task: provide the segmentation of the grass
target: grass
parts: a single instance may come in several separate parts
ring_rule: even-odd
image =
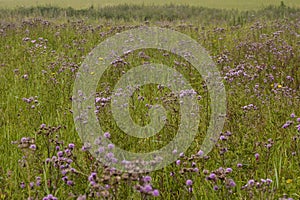
[[[235,0],[213,0],[209,1],[205,0],[193,0],[185,1],[175,0],[159,1],[155,0],[149,1],[140,1],[116,0],[112,1],[104,0],[99,1],[95,0],[83,1],[85,0],[68,0],[62,1],[54,0],[50,1],[42,0],[17,0],[13,1],[9,0],[0,0],[0,8],[14,8],[18,6],[26,7],[37,6],[43,6],[47,5],[63,7],[71,7],[77,9],[88,8],[92,6],[96,7],[96,8],[100,7],[109,6],[114,6],[122,4],[147,5],[162,5],[169,4],[182,5],[199,6],[211,8],[226,9],[254,10],[271,5],[279,5],[281,2],[281,0],[268,0],[264,1],[256,0],[243,1]],[[284,2],[287,6],[294,7],[299,7],[300,5],[297,0],[285,0]]]
[[[42,17],[23,14],[29,10],[4,11],[16,15],[1,15],[0,28],[0,153],[0,199],[40,199],[51,194],[60,199],[84,199],[83,194],[89,199],[160,199],[278,199],[299,198],[300,179],[299,175],[300,155],[299,147],[300,95],[300,67],[299,62],[300,50],[299,16],[296,9],[289,13],[282,7],[271,7],[267,10],[257,11],[254,19],[242,14],[240,21],[232,18],[224,19],[228,11],[220,11],[217,16],[215,9],[204,9],[206,18],[201,21],[187,17],[183,20],[175,16],[172,20],[151,18],[145,24],[144,19],[127,20],[115,17],[90,17],[87,11],[74,11],[74,16],[62,16],[50,17],[51,13]],[[189,63],[174,54],[152,49],[136,51],[122,57],[123,61],[109,67],[98,84],[96,97],[107,98],[111,95],[111,90],[123,73],[145,62],[165,64],[177,70],[188,80],[201,97],[197,102],[201,109],[198,134],[185,155],[180,157],[177,151],[178,160],[163,169],[145,174],[123,173],[113,170],[99,164],[84,147],[75,129],[72,112],[72,94],[75,75],[89,52],[102,41],[119,32],[141,25],[168,27],[189,35],[205,48],[216,63],[224,80],[227,96],[227,112],[225,126],[215,147],[205,158],[197,156],[208,124],[207,115],[209,111],[209,94],[201,76]],[[167,110],[167,125],[156,135],[146,139],[137,139],[122,132],[113,120],[109,101],[99,101],[97,110],[101,125],[110,133],[112,142],[119,147],[136,152],[144,152],[159,148],[169,142],[174,136],[178,128],[178,99],[174,98],[168,88],[159,89],[156,85],[146,85],[135,92],[129,102],[131,116],[137,124],[144,125],[149,123],[147,104],[161,103]],[[153,189],[148,192],[143,188],[150,185]],[[151,181],[146,181],[144,176],[151,176]],[[192,180],[192,185],[187,185],[187,180]],[[284,11],[279,18],[278,11]],[[159,197],[155,197],[157,190],[159,191]]]

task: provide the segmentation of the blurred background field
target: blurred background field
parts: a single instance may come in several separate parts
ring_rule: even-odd
[[[281,1],[279,0],[246,0],[210,0],[167,0],[163,1],[155,0],[149,0],[145,1],[137,0],[91,0],[55,0],[47,1],[49,0],[0,0],[0,8],[30,7],[33,6],[52,6],[67,7],[71,7],[75,9],[81,9],[88,8],[92,6],[96,8],[100,7],[120,5],[120,4],[149,5],[164,5],[168,4],[197,6],[222,9],[233,9],[248,10],[257,9],[271,5],[279,5]],[[300,7],[300,3],[299,0],[285,0],[284,2],[287,6],[294,7]]]

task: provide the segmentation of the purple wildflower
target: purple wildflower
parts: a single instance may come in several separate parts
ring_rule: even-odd
[[[143,187],[143,191],[147,193],[152,191],[152,186],[148,184]]]
[[[152,195],[155,197],[159,196],[159,192],[156,188],[154,191],[153,189]]]
[[[144,182],[150,182],[151,181],[151,177],[149,176],[145,176],[143,179]]]
[[[192,180],[188,179],[186,182],[186,184],[187,186],[191,186],[193,184]]]
[[[213,188],[216,192],[219,188],[216,184]]]
[[[29,148],[33,150],[36,150],[36,145],[35,144],[31,144]]]
[[[74,149],[75,145],[72,143],[71,143],[68,145],[69,149]]]

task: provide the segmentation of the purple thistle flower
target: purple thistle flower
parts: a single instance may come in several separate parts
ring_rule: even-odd
[[[23,143],[27,142],[28,139],[26,137],[22,137],[21,139],[21,143]]]
[[[198,168],[194,168],[193,171],[194,172],[199,172],[199,169]]]
[[[235,187],[236,185],[236,183],[231,179],[229,179],[229,181],[228,185],[231,187]]]
[[[72,186],[74,185],[73,181],[69,180],[67,181],[67,185]]]
[[[29,185],[32,190],[34,187],[34,182],[30,182]]]
[[[186,184],[187,186],[191,186],[193,184],[192,180],[188,179],[186,182]]]
[[[219,188],[216,184],[213,188],[216,192]]]
[[[226,168],[225,173],[231,173],[233,171],[232,168]]]
[[[99,153],[103,153],[105,150],[105,148],[103,147],[99,147],[97,152]]]
[[[148,184],[143,187],[143,191],[147,193],[152,191],[152,186]]]
[[[67,173],[67,171],[65,170],[61,170],[61,173],[64,177]]]
[[[111,136],[109,132],[105,132],[104,135],[105,138],[110,138]]]
[[[56,146],[55,148],[57,152],[58,151],[60,150],[60,146]]]
[[[216,176],[214,173],[212,173],[208,176],[208,180],[216,180],[217,177]]]
[[[295,118],[295,114],[293,112],[290,116],[291,118]]]
[[[72,143],[71,143],[68,145],[69,149],[73,150],[75,147],[76,146]]]
[[[63,157],[63,152],[61,151],[60,150],[57,154],[58,157]]]
[[[254,185],[255,181],[252,179],[248,181],[248,185],[250,185],[250,186]]]
[[[199,150],[197,154],[199,156],[203,156],[204,154],[205,153],[201,150]]]
[[[176,161],[176,165],[180,165],[180,162],[182,161],[178,160]]]
[[[23,190],[25,187],[25,183],[23,182],[21,182],[20,186]]]
[[[112,149],[116,146],[114,144],[108,144],[108,149]]]
[[[64,182],[68,181],[68,177],[67,176],[63,176],[65,177],[62,177],[62,179]]]
[[[145,176],[143,179],[144,182],[150,182],[151,180],[151,176]]]
[[[46,124],[41,124],[40,127],[40,129],[42,129],[46,128]]]
[[[159,196],[159,192],[156,188],[154,191],[153,189],[152,195],[155,197]]]
[[[112,159],[114,156],[115,155],[111,152],[110,152],[106,154],[106,157],[110,159]]]
[[[266,179],[267,184],[269,184],[273,182],[271,179]]]
[[[297,122],[300,122],[300,116],[298,119],[297,117]]]
[[[238,163],[237,166],[239,168],[241,168],[243,165],[240,163]]]
[[[256,162],[257,161],[259,160],[259,156],[260,156],[257,152],[255,155]]]
[[[32,150],[36,150],[36,145],[35,144],[31,144],[29,148]]]
[[[223,141],[227,140],[226,136],[222,135],[220,137],[221,142],[222,141]]]
[[[197,166],[196,165],[195,161],[194,163],[193,161],[191,165],[193,166],[191,167],[193,167]]]

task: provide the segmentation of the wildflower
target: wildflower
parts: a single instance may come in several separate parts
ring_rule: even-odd
[[[239,168],[241,168],[243,165],[240,163],[238,163],[237,166]]]
[[[212,173],[208,176],[208,180],[216,180],[217,177],[216,176],[214,173]]]
[[[35,144],[31,144],[29,148],[33,150],[36,150],[36,145]]]
[[[228,179],[230,180],[228,181],[229,183],[227,184],[231,187],[235,187],[236,185],[236,184],[232,179]]]
[[[145,176],[143,179],[144,182],[150,182],[151,181],[151,177],[149,176]]]
[[[68,145],[69,149],[74,149],[75,145],[72,143],[71,143]]]
[[[295,118],[295,114],[293,112],[290,116],[291,118]]]
[[[232,168],[226,168],[225,173],[231,173],[233,171]]]
[[[250,185],[250,186],[254,185],[255,181],[252,179],[248,181],[248,185]]]
[[[61,151],[60,150],[57,154],[58,157],[63,157],[63,152]]]
[[[287,179],[286,182],[288,184],[292,183],[294,181],[291,179]]]
[[[110,152],[106,154],[106,157],[112,159],[114,156],[115,155],[111,152]]]
[[[159,192],[156,188],[154,191],[153,189],[152,195],[155,197],[159,196]]]
[[[226,136],[222,135],[220,137],[221,142],[222,141],[223,141],[227,140]]]
[[[23,182],[21,182],[20,186],[23,190],[25,187],[25,183]]]
[[[259,160],[259,156],[260,156],[257,152],[255,155],[256,162],[257,161]]]
[[[187,186],[191,186],[193,184],[192,180],[188,179],[186,182],[186,184]]]
[[[104,135],[105,138],[110,138],[110,133],[109,132],[105,132]]]
[[[41,177],[36,177],[36,186],[41,186]]]
[[[108,149],[113,149],[114,148],[114,144],[108,144]]]
[[[147,193],[152,191],[152,186],[148,184],[143,187],[143,191]]]
[[[180,162],[182,161],[178,160],[176,161],[176,165],[180,165]]]
[[[72,186],[74,185],[73,181],[69,180],[67,181],[67,185]]]
[[[213,188],[216,192],[219,188],[216,184]]]
[[[45,129],[46,128],[46,124],[41,124],[40,127],[40,129]]]
[[[197,154],[199,156],[203,156],[204,154],[205,153],[201,150],[199,150]]]
[[[175,148],[172,152],[172,154],[176,154],[177,152],[177,150]]]
[[[65,176],[61,178],[63,179],[62,180],[65,182],[69,179],[67,178],[69,177]]]
[[[52,194],[48,194],[47,196],[42,199],[45,200],[57,200],[57,197],[53,196]]]

